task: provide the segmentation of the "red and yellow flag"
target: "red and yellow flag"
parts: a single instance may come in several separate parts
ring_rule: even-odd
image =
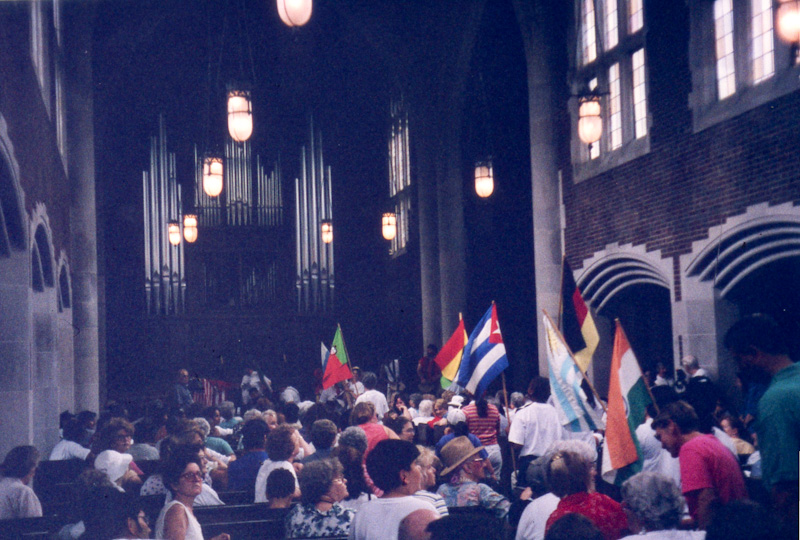
[[[468,340],[463,320],[461,317],[459,323],[453,334],[435,357],[434,361],[441,371],[442,375],[441,380],[441,384],[443,388],[449,387],[457,375],[461,362],[463,350]]]

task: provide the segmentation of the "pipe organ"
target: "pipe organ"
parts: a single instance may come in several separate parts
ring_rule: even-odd
[[[183,242],[176,246],[170,244],[168,237],[168,223],[175,220],[182,221],[181,200],[181,189],[176,177],[175,154],[168,151],[166,133],[163,116],[159,116],[159,135],[150,138],[150,169],[143,172],[144,225],[145,259],[145,289],[148,313],[153,314],[176,314],[185,312],[185,299],[186,281],[184,273],[184,255]]]
[[[324,312],[333,309],[335,284],[334,277],[334,260],[333,243],[324,243],[321,239],[321,226],[323,221],[332,221],[331,178],[331,168],[324,165],[321,132],[314,129],[313,118],[310,122],[308,146],[304,146],[301,151],[301,176],[295,179],[295,229],[297,274],[296,281],[298,311],[302,313]]]

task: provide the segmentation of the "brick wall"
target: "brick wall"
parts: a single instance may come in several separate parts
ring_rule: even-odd
[[[566,209],[566,252],[573,269],[580,268],[582,260],[611,243],[645,244],[648,250],[662,250],[665,257],[676,256],[690,251],[692,242],[706,237],[709,228],[757,203],[800,202],[800,93],[794,92],[697,133],[692,133],[688,98],[690,74],[688,67],[688,18],[685,6],[665,7],[665,16],[651,17],[647,45],[652,123],[650,133],[652,150],[647,154],[575,185],[572,181],[571,165],[564,163],[564,198]],[[651,6],[664,3],[656,0]]]

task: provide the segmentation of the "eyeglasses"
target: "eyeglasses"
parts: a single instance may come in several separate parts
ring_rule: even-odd
[[[345,483],[347,482],[346,478],[343,476],[338,476],[333,479],[334,482],[338,482]]]
[[[204,474],[201,472],[187,472],[180,475],[181,479],[201,481],[201,483],[204,479]]]

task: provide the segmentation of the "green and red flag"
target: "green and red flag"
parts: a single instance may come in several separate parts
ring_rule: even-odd
[[[344,343],[340,326],[337,325],[337,329],[332,344],[323,376],[322,388],[326,389],[339,382],[352,378],[353,376],[349,367],[349,361]]]

